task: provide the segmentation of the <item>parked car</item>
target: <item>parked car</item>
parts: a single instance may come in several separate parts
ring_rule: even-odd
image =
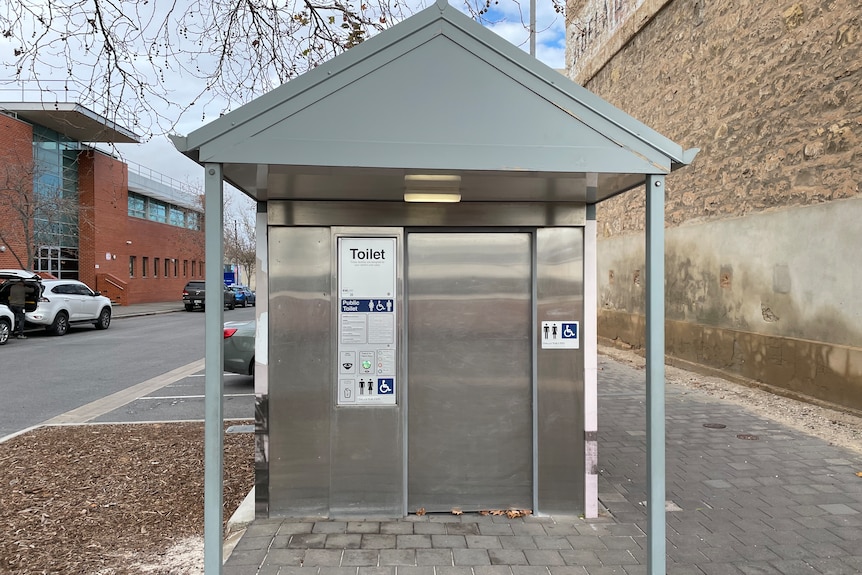
[[[252,320],[243,322],[224,322],[223,348],[224,366],[224,371],[246,375],[254,375],[255,337],[256,322]]]
[[[14,325],[14,315],[6,305],[0,304],[0,345],[5,345],[13,331]]]
[[[203,280],[194,280],[188,282],[184,288],[182,294],[182,298],[184,305],[186,311],[193,311],[196,306],[205,309],[206,289],[206,282]],[[224,307],[231,310],[235,308],[237,302],[235,293],[224,284],[222,282],[223,294],[223,303]]]
[[[103,330],[110,326],[112,314],[112,304],[110,299],[91,289],[85,283],[75,280],[42,280],[42,295],[39,299],[35,310],[25,314],[27,323],[44,326],[49,333],[59,336],[65,335],[71,324],[92,323],[96,329]]]
[[[0,307],[0,345],[5,344],[16,328],[14,314],[8,306],[9,300],[9,290],[13,281],[23,281],[31,284],[32,289],[30,290],[32,294],[25,303],[25,312],[35,311],[37,307],[37,301],[42,290],[41,278],[35,272],[23,270],[5,269],[0,271]]]
[[[247,305],[256,306],[256,294],[246,286],[242,285],[234,285],[230,286],[236,295],[236,304],[245,308]]]

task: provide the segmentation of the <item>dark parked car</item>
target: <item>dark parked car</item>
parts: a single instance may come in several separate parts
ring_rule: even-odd
[[[205,297],[206,285],[204,280],[194,280],[187,283],[182,292],[182,298],[186,311],[192,311],[197,306],[204,310],[205,306]],[[224,307],[231,310],[235,308],[236,304],[236,294],[230,289],[222,283],[223,295],[223,303]]]
[[[231,288],[236,294],[236,304],[245,308],[247,305],[256,306],[256,294],[246,286],[242,285],[232,285]]]

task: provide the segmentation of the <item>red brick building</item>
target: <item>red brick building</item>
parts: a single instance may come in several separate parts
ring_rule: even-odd
[[[0,103],[0,268],[26,268],[57,277],[79,279],[121,305],[157,301],[180,300],[182,288],[190,278],[203,278],[204,254],[203,212],[197,195],[181,189],[179,184],[157,173],[126,163],[83,142],[137,143],[137,136],[77,104]]]

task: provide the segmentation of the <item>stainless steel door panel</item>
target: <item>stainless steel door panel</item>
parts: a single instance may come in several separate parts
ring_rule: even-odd
[[[465,510],[532,507],[532,310],[531,235],[520,233],[412,233],[407,239],[408,333],[408,510],[448,511],[457,506]]]
[[[543,514],[579,514],[584,512],[584,348],[572,350],[543,349],[537,344],[537,485],[537,508]],[[537,230],[536,247],[538,321],[559,321],[574,320],[584,324],[583,299],[583,228],[546,228]]]
[[[334,396],[332,402],[332,424],[330,516],[376,516],[401,517],[404,511],[404,446],[403,441],[404,421],[400,394],[401,376],[399,371],[396,386],[398,403],[394,405],[366,406],[338,406]],[[402,307],[402,288],[403,234],[401,229],[364,227],[366,228],[333,228],[333,248],[337,249],[339,236],[350,237],[373,235],[397,238],[396,269],[397,276],[396,303],[399,318],[397,328],[400,334]],[[335,358],[333,377],[337,380],[338,362]],[[333,339],[336,354],[338,349],[337,334]],[[399,336],[395,344],[400,348],[402,342]],[[333,261],[337,268],[337,254],[333,254]],[[338,333],[337,325],[332,328],[334,334]]]
[[[327,516],[329,511],[330,483],[330,439],[332,392],[331,378],[332,368],[328,360],[331,356],[331,236],[329,228],[269,228],[269,397],[270,515],[275,516]]]

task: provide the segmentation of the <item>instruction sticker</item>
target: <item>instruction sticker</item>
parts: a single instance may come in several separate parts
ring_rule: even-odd
[[[545,321],[541,322],[541,349],[579,349],[579,322],[572,320],[570,321]]]

